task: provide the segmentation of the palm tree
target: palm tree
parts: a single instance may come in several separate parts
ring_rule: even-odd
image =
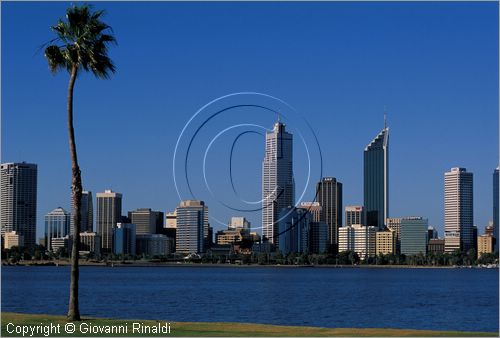
[[[75,82],[80,71],[91,72],[98,78],[108,79],[111,72],[115,73],[115,66],[107,54],[107,46],[111,43],[117,43],[111,32],[111,28],[100,20],[104,11],[94,11],[87,5],[69,7],[66,12],[66,20],[60,19],[56,25],[51,27],[56,36],[45,50],[45,54],[50,70],[54,73],[61,69],[67,70],[70,75],[68,88],[67,105],[67,123],[72,170],[72,199],[74,207],[73,221],[74,221],[72,252],[71,257],[71,275],[68,320],[80,320],[79,305],[78,301],[79,281],[78,252],[80,240],[80,225],[81,217],[80,213],[82,192],[82,186],[81,173],[78,162],[73,121],[73,94]]]

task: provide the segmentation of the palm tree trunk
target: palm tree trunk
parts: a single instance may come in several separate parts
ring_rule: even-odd
[[[71,321],[80,320],[79,303],[79,298],[78,294],[79,290],[79,256],[80,236],[81,206],[82,190],[81,173],[78,163],[73,123],[73,91],[78,69],[78,66],[73,66],[70,77],[68,89],[68,103],[67,107],[68,117],[68,129],[69,143],[72,166],[72,199],[74,207],[72,218],[74,222],[72,237],[71,268],[70,288],[69,307],[67,318]]]

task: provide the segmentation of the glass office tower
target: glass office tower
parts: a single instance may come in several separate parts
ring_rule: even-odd
[[[374,226],[380,229],[384,228],[386,220],[388,216],[389,206],[389,194],[388,185],[389,165],[388,161],[389,153],[389,129],[386,125],[383,130],[376,136],[364,150],[364,205],[366,212],[366,221],[368,226]]]

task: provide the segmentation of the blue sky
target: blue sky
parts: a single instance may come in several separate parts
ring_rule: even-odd
[[[453,166],[463,166],[474,173],[474,219],[481,232],[492,216],[492,173],[498,162],[498,4],[494,2],[420,3],[337,3],[120,3],[96,3],[96,8],[107,10],[106,20],[113,28],[119,44],[109,52],[119,70],[111,80],[102,81],[85,74],[77,81],[75,104],[78,149],[85,187],[95,193],[110,188],[123,194],[123,213],[142,206],[164,211],[173,210],[179,201],[172,178],[172,159],[177,138],[189,118],[207,102],[230,93],[248,91],[266,93],[286,101],[307,119],[319,141],[323,157],[323,175],[335,177],[344,184],[344,204],[362,204],[362,167],[363,149],[383,126],[383,110],[387,106],[390,136],[390,216],[422,215],[443,234],[443,173]],[[66,125],[67,74],[51,75],[39,46],[53,37],[49,27],[64,15],[68,2],[28,3],[2,2],[2,162],[23,161],[39,164],[38,209],[38,238],[43,234],[43,215],[59,205],[69,210],[70,174]],[[263,137],[249,133],[238,142],[233,160],[237,190],[247,200],[260,200],[260,177],[264,146]],[[211,215],[224,221],[236,214],[216,201],[234,199],[232,190],[227,189],[229,141],[214,143],[207,166],[211,186],[218,187],[217,199],[207,199]],[[257,123],[270,128],[276,116],[255,111],[239,111],[206,130],[207,136],[228,123]],[[304,182],[304,153],[295,135],[295,173],[298,186]],[[260,225],[260,212],[243,214],[255,225]],[[199,160],[207,143],[201,139],[193,156]],[[286,121],[293,132],[298,121]],[[194,182],[200,181],[199,171],[193,170]],[[312,165],[317,172],[319,166],[316,160]]]

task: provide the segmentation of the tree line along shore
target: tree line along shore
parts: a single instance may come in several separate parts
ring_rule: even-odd
[[[264,253],[216,255],[212,254],[190,255],[173,254],[162,256],[132,255],[122,255],[110,254],[99,257],[89,254],[80,256],[80,265],[93,266],[223,266],[286,266],[345,267],[487,267],[491,268],[498,267],[498,253],[483,254],[477,259],[473,248],[466,253],[457,250],[452,253],[432,253],[425,255],[421,254],[409,256],[397,254],[378,255],[361,259],[357,253],[352,251],[344,251],[335,255],[329,254],[298,254],[292,253],[284,255],[279,252]],[[2,265],[29,265],[43,266],[70,265],[69,255],[63,249],[55,253],[45,251],[42,247],[29,250],[22,248],[15,247],[2,251]]]

